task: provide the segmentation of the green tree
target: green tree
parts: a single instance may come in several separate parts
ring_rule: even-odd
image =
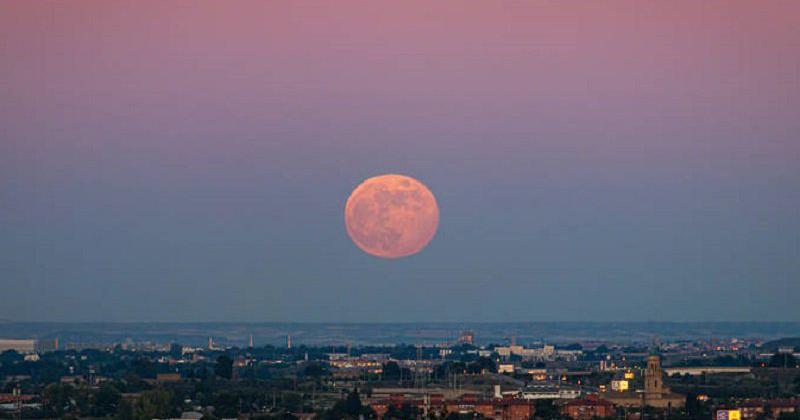
[[[796,375],[794,381],[794,392],[799,395],[800,395],[800,375]]]
[[[337,402],[332,409],[327,412],[325,417],[332,420],[335,419],[357,419],[361,416],[367,417],[372,411],[370,407],[366,407],[362,405],[359,394],[357,390],[354,390],[349,393],[345,399]]]
[[[69,409],[71,399],[74,393],[74,388],[68,384],[54,383],[45,387],[42,394],[45,408],[49,413],[52,413],[59,417],[63,416]]]
[[[93,397],[92,411],[91,412],[93,416],[106,417],[116,413],[121,399],[121,395],[118,389],[112,384],[105,383],[100,386],[98,390],[94,392]]]
[[[305,366],[303,373],[306,376],[319,379],[325,372],[324,368],[318,363],[311,363]]]
[[[76,407],[78,414],[85,415],[89,413],[92,406],[91,396],[91,392],[89,388],[86,384],[81,384],[75,388],[73,394],[72,399]]]
[[[397,362],[393,361],[390,361],[383,365],[383,376],[387,379],[399,379],[401,375],[401,369]]]
[[[238,413],[241,399],[239,393],[234,390],[224,389],[217,392],[214,396],[214,401],[213,405],[215,408],[214,414],[220,417],[227,418],[236,417]]]
[[[132,372],[141,378],[156,378],[156,367],[153,362],[146,358],[142,357],[133,361],[132,366]]]
[[[158,418],[167,418],[175,416],[178,411],[173,401],[173,396],[171,392],[162,388],[142,392],[139,398],[133,406],[133,418],[137,420],[142,420]]]
[[[534,418],[549,420],[565,418],[558,406],[554,405],[553,400],[545,399],[540,400],[535,400],[535,411]]]
[[[361,414],[363,409],[363,408],[358,391],[355,389],[351,392],[350,392],[345,400],[344,409],[345,407],[345,413],[355,415]]]
[[[469,373],[477,374],[484,371],[496,373],[497,371],[497,366],[495,362],[491,359],[487,357],[479,357],[476,361],[468,364],[467,369]]]
[[[114,415],[115,420],[134,420],[134,414],[133,405],[128,401],[123,399],[118,406],[117,411],[115,417]]]
[[[183,347],[181,344],[175,343],[171,343],[170,346],[169,352],[170,356],[176,359],[178,359],[182,358],[182,353]]]
[[[0,364],[10,364],[22,362],[24,360],[24,356],[23,356],[16,351],[12,349],[13,350],[8,350],[0,353]]]
[[[214,371],[216,375],[222,378],[228,379],[232,379],[233,367],[233,360],[229,357],[225,355],[222,355],[217,358],[216,365]]]

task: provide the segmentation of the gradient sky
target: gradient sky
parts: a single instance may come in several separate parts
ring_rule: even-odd
[[[800,320],[800,1],[526,1],[466,2],[405,0],[400,2],[3,1],[0,5],[0,319],[54,321],[327,321]],[[423,253],[401,260],[379,260],[356,249],[345,233],[342,211],[349,192],[365,178],[387,172],[405,173],[424,181],[436,195],[442,212],[438,234]]]

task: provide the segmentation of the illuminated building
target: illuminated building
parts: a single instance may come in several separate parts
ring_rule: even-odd
[[[626,391],[621,390],[602,393],[602,397],[617,405],[632,407],[647,406],[659,408],[679,408],[685,406],[685,396],[678,394],[672,393],[668,386],[664,383],[662,370],[659,356],[652,355],[647,358],[647,364],[644,381],[645,383],[644,392],[636,392],[630,389]]]

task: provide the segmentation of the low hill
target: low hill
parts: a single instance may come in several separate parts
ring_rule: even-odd
[[[797,351],[800,347],[800,337],[787,337],[767,342],[763,344],[762,349],[774,351],[781,347],[792,347]]]

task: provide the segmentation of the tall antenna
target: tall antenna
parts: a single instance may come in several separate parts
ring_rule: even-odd
[[[416,357],[414,368],[414,388],[425,388],[425,373],[422,367],[422,345],[420,339],[420,332],[421,331],[417,330]]]
[[[22,407],[22,396],[21,389],[18,384],[13,390],[13,395],[16,401],[15,400],[16,415],[16,419],[19,420],[21,419]]]

